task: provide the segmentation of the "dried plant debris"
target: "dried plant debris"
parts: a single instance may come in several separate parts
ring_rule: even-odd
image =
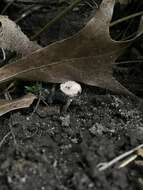
[[[1,83],[15,79],[32,80],[47,82],[59,83],[64,82],[68,80],[72,80],[81,82],[90,85],[108,89],[117,93],[124,94],[130,94],[130,92],[115,79],[112,74],[112,65],[118,57],[131,42],[137,38],[137,37],[131,40],[125,41],[115,41],[111,39],[109,29],[109,25],[112,17],[115,1],[113,0],[103,0],[99,8],[96,12],[96,14],[79,33],[69,38],[52,44],[29,55],[18,61],[5,66],[0,69],[0,83]],[[29,48],[27,44],[27,49],[24,54],[28,54]]]
[[[143,157],[143,144],[140,145],[134,148],[133,149],[126,152],[118,156],[112,160],[108,162],[99,163],[97,166],[97,167],[99,171],[103,171],[109,168],[110,167],[111,167],[119,162],[121,162],[118,167],[118,168],[122,168],[126,166],[137,158],[138,156]]]
[[[7,100],[1,99],[0,102],[0,116],[1,116],[11,111],[23,108],[26,108],[30,106],[36,98],[36,96],[32,94],[28,94],[26,95],[21,98],[20,98],[13,100]]]
[[[27,55],[32,52],[40,48],[40,46],[34,42],[30,41],[28,37],[21,31],[20,27],[19,27],[11,20],[6,16],[0,16],[0,47],[11,51],[16,51],[18,53],[23,55],[23,56]]]

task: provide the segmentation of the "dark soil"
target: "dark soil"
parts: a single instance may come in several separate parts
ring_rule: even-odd
[[[143,162],[139,165],[134,161],[122,169],[118,169],[118,163],[104,171],[100,172],[96,166],[100,163],[109,161],[123,153],[143,143],[143,112],[138,110],[139,102],[128,97],[112,95],[106,90],[93,87],[82,86],[83,90],[81,95],[74,99],[66,113],[62,113],[62,107],[67,101],[65,97],[60,94],[57,86],[54,94],[47,96],[46,99],[48,106],[40,104],[35,113],[33,111],[35,104],[30,108],[8,114],[0,118],[0,190],[93,190],[123,190],[127,189],[132,190],[139,189],[143,189]],[[44,46],[58,39],[69,36],[77,31],[84,25],[94,12],[95,8],[84,3],[71,11],[66,17],[41,35],[37,40]],[[35,31],[56,15],[59,10],[67,5],[66,0],[59,4],[56,0],[48,1],[46,6],[45,4],[37,11],[32,13],[18,23],[29,36],[33,35]],[[17,19],[24,9],[29,7],[30,3],[21,3],[17,1],[6,11],[13,20]],[[142,57],[139,50],[136,56],[134,52],[134,56]],[[6,5],[2,0],[1,9]],[[51,92],[50,84],[46,89]],[[118,75],[118,79],[123,79]],[[137,159],[142,161],[141,157]]]

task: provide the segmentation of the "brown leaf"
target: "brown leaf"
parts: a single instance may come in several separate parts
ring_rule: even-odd
[[[6,49],[13,51],[17,51],[15,52],[22,54],[23,56],[27,55],[32,52],[40,48],[42,48],[35,42],[30,41],[28,37],[22,32],[19,26],[18,26],[11,20],[6,16],[4,16],[0,15],[0,47]]]
[[[26,95],[21,98],[13,100],[0,100],[0,116],[1,116],[11,111],[23,108],[27,108],[28,107],[33,103],[34,99],[36,99],[36,96],[32,94],[28,94]]]
[[[100,7],[97,11],[96,14],[79,33],[67,39],[54,43],[50,45],[45,48],[38,50],[30,55],[18,61],[11,64],[7,65],[0,69],[0,83],[1,83],[15,79],[34,80],[46,82],[60,83],[68,80],[72,80],[79,81],[85,83],[89,85],[97,86],[103,88],[107,88],[117,93],[129,94],[130,92],[125,88],[116,80],[112,77],[112,65],[120,54],[121,54],[131,41],[118,42],[111,39],[109,29],[109,24],[112,17],[113,10],[114,6],[114,0],[103,0],[103,1]]]

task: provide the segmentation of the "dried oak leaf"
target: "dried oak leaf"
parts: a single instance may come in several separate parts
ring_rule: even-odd
[[[22,32],[19,26],[18,26],[11,20],[6,16],[4,16],[0,15],[0,47],[6,49],[13,51],[16,51],[18,53],[23,55],[23,56],[27,55],[32,52],[42,47],[35,43],[37,42],[30,41],[28,37]]]
[[[23,108],[26,108],[30,106],[36,98],[36,96],[32,94],[28,94],[26,95],[21,98],[20,98],[13,100],[7,100],[1,99],[0,102],[0,116],[1,116],[11,111]]]
[[[111,20],[115,2],[112,0],[103,0],[100,7],[96,12],[96,14],[87,24],[80,32],[73,36],[64,40],[54,43],[46,47],[36,51],[18,61],[5,66],[0,69],[0,83],[1,83],[15,79],[34,80],[46,82],[60,83],[68,80],[72,80],[79,81],[86,84],[103,88],[106,88],[120,94],[129,94],[130,92],[124,87],[113,77],[112,72],[112,65],[118,57],[130,43],[133,39],[129,41],[115,41],[111,38],[109,30],[109,24]]]

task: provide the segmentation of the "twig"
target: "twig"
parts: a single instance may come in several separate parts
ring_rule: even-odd
[[[9,7],[13,4],[15,0],[13,0],[9,2],[4,8],[1,12],[1,15],[3,15]]]
[[[34,35],[31,38],[31,40],[33,40],[43,32],[47,29],[49,28],[58,21],[65,15],[73,8],[82,1],[80,0],[75,0],[74,2],[62,11],[54,18],[49,22],[41,29]],[[110,23],[110,27],[112,27],[120,23],[124,22],[128,20],[136,17],[139,16],[143,15],[143,11],[139,12],[138,12],[127,16],[119,19]],[[28,15],[31,14],[31,11],[29,11],[26,13],[22,14],[20,18],[16,20],[18,21],[15,22],[17,22],[24,18]],[[13,1],[9,1],[11,2],[9,3],[8,4],[4,9],[1,14],[3,14],[6,10],[15,0],[11,0]],[[33,11],[37,10],[37,6],[34,10],[31,10]]]
[[[41,101],[41,90],[38,98],[38,100],[34,109],[31,115],[32,118],[33,115],[37,110]]]
[[[128,157],[127,159],[123,160],[123,161],[119,166],[118,168],[122,168],[126,166],[137,158],[139,156],[136,154],[133,155]]]
[[[112,27],[120,23],[124,22],[128,20],[136,17],[139,16],[143,15],[143,11],[139,12],[138,12],[127,16],[119,19],[115,21],[114,20],[111,24],[110,22],[110,27]]]
[[[79,3],[82,1],[80,0],[74,0],[74,2],[62,11],[54,18],[49,22],[41,29],[33,36],[32,35],[31,40],[33,40],[38,36],[44,31],[50,27],[56,22],[60,20],[63,16],[67,14],[67,12],[68,12],[73,8]]]
[[[124,153],[119,156],[118,156],[112,160],[108,162],[100,163],[97,165],[97,167],[99,171],[103,171],[112,166],[116,163],[120,161],[126,157],[130,155],[139,149],[143,147],[143,144],[140,145],[132,149],[131,150]]]
[[[41,7],[42,6],[35,6],[33,7],[32,5],[32,8],[23,13],[20,17],[15,20],[15,23],[17,23],[25,18],[31,14],[35,11],[39,10]]]
[[[118,64],[122,64],[135,63],[143,63],[143,59],[138,59],[134,60],[122,61],[117,62],[117,66]]]
[[[11,132],[10,130],[3,138],[0,142],[0,149],[4,143],[9,136],[10,136]]]

